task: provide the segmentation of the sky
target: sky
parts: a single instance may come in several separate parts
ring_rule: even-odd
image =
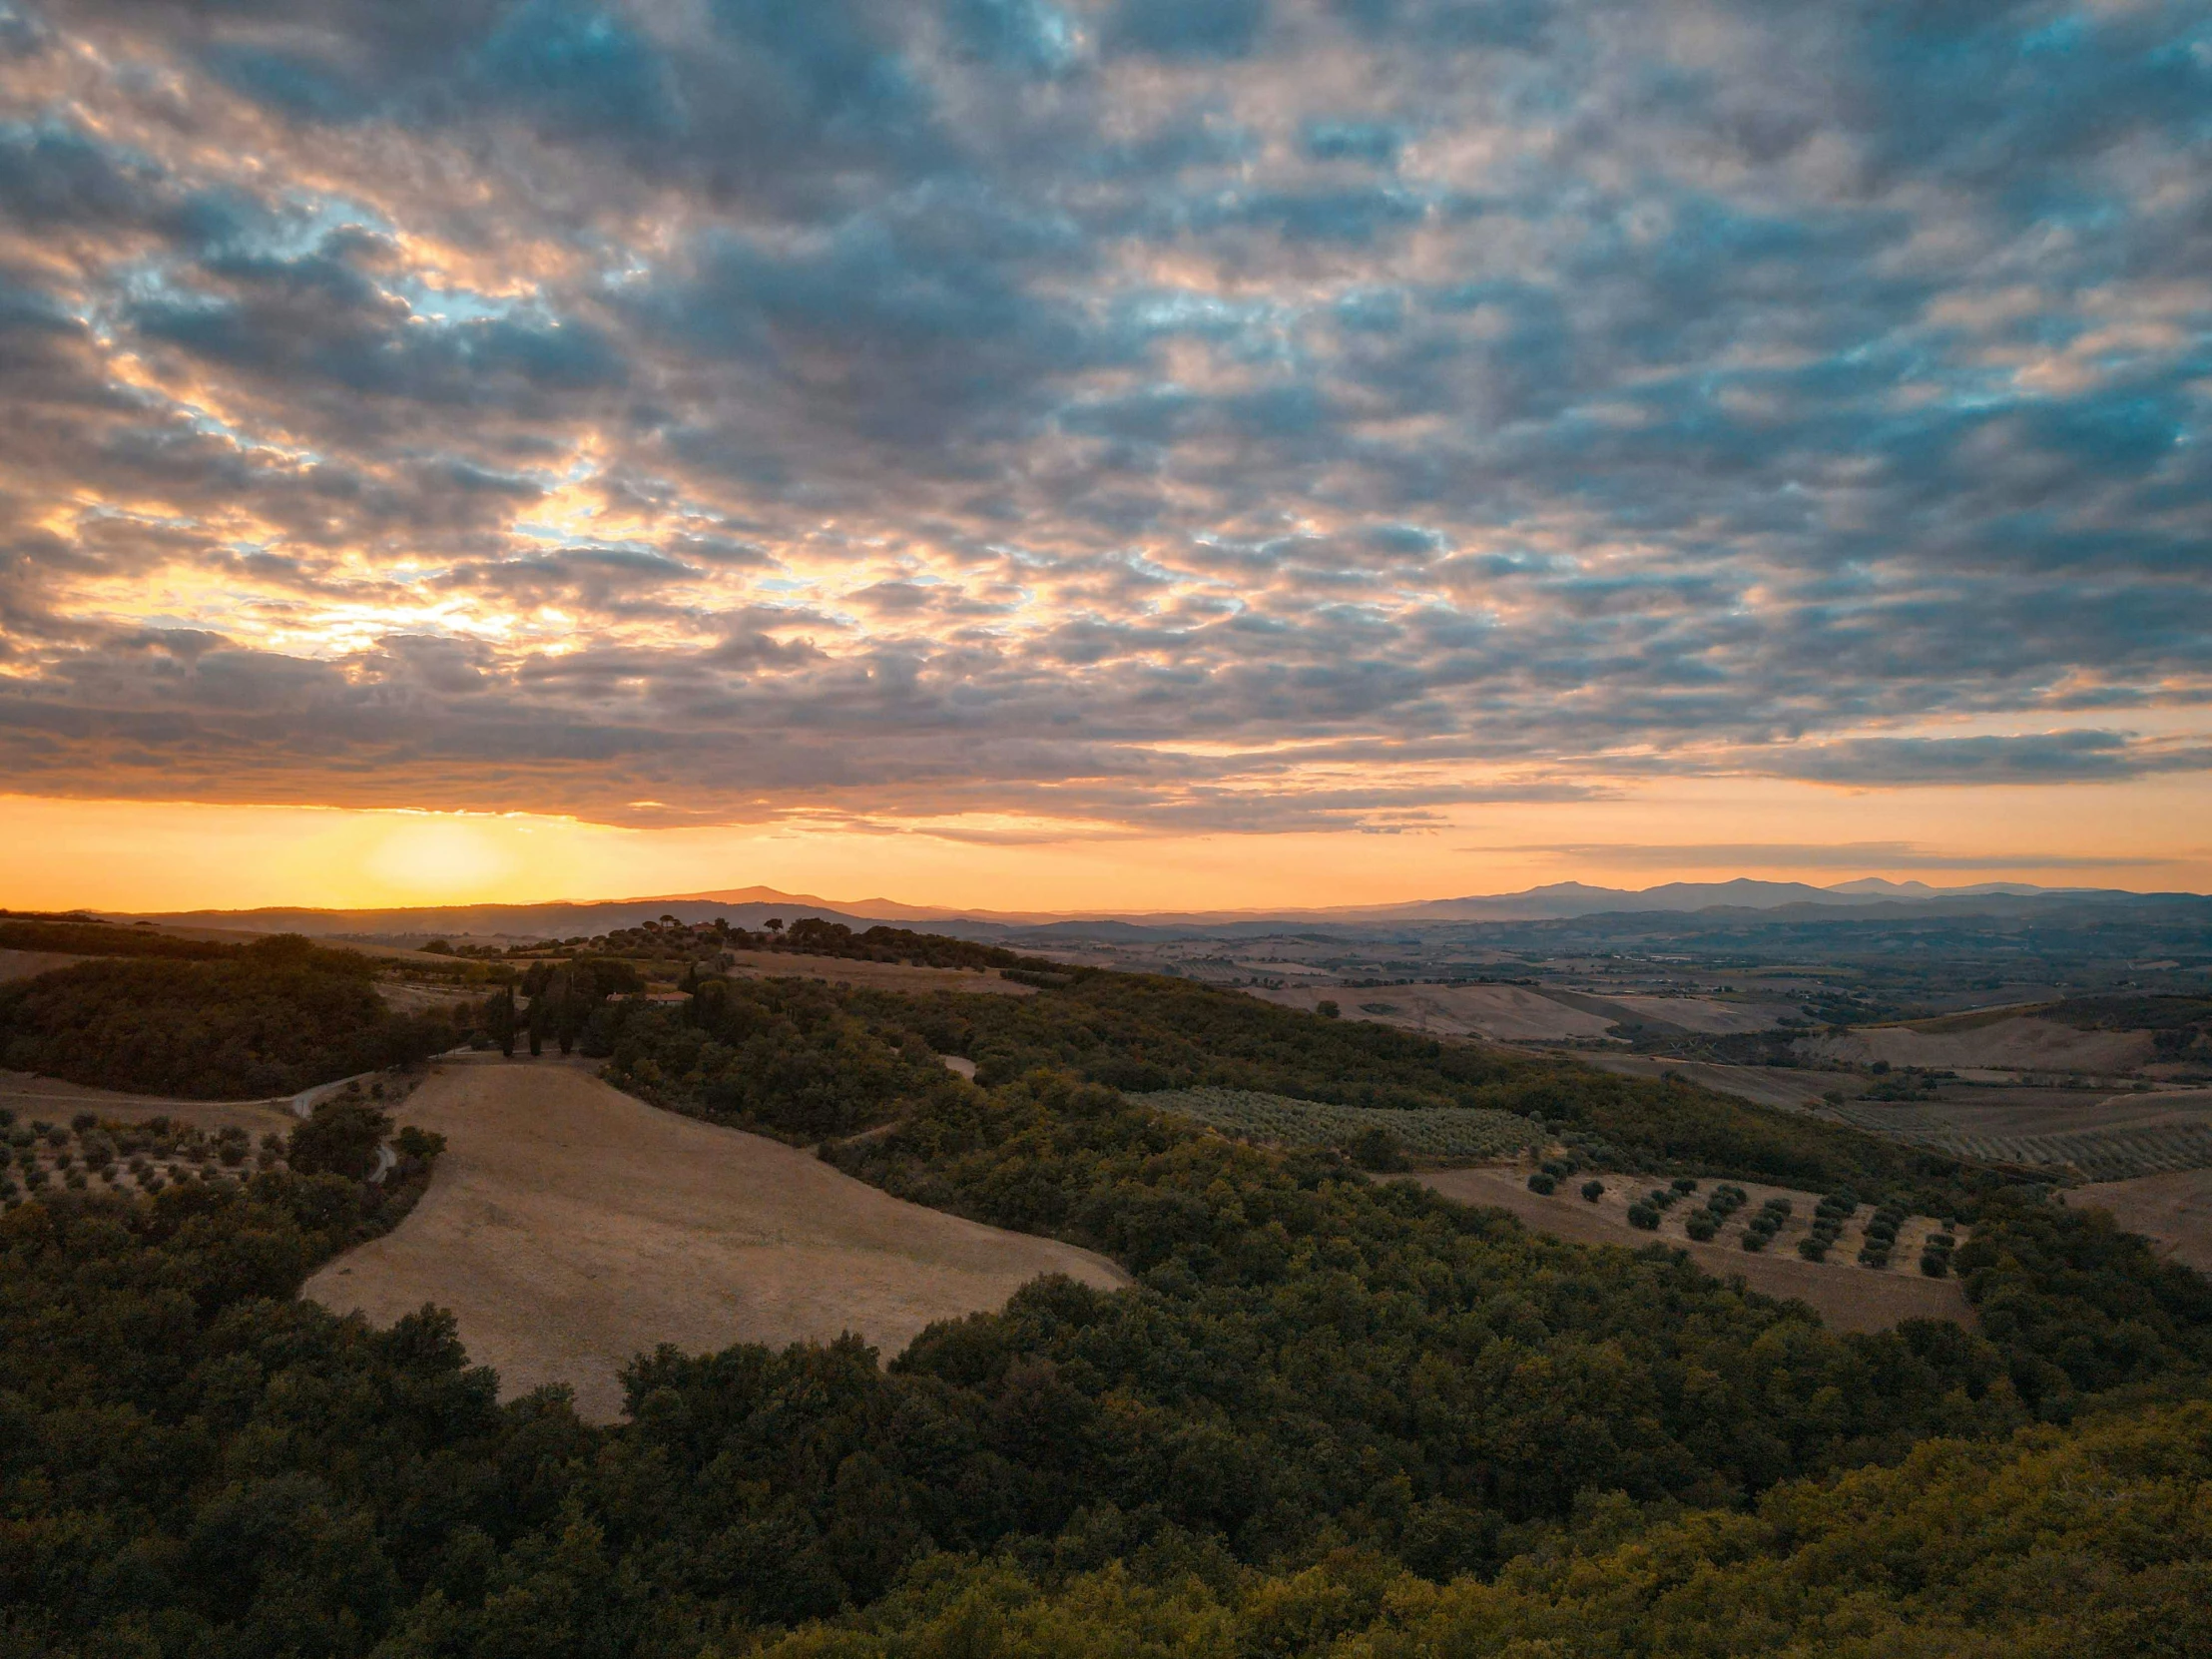
[[[0,0],[0,905],[138,908],[627,895],[756,884],[1010,909],[1355,904],[1588,880],[1763,875],[2212,888],[2212,4],[1982,0]]]

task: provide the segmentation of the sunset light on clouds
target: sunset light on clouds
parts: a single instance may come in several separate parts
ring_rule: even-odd
[[[1745,872],[2206,887],[2212,867],[2212,8],[2190,4],[1606,4],[1573,0],[826,0],[0,2],[0,903],[371,903],[684,891],[747,883],[1012,909],[1373,902],[1551,881]]]

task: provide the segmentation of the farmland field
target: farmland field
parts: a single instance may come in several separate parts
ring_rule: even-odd
[[[891,1198],[785,1144],[657,1110],[569,1064],[489,1061],[444,1062],[396,1115],[449,1140],[427,1194],[397,1230],[327,1264],[303,1293],[339,1312],[358,1310],[382,1326],[430,1302],[452,1309],[472,1360],[495,1367],[507,1397],[553,1382],[573,1386],[578,1410],[592,1420],[611,1421],[621,1410],[620,1371],[633,1356],[669,1342],[693,1352],[716,1352],[740,1342],[826,1341],[851,1330],[889,1357],[933,1320],[999,1307],[1024,1282],[1058,1272],[1101,1287],[1127,1282],[1105,1259],[1065,1244],[981,1225]]]
[[[0,948],[0,982],[32,977],[88,959],[80,954]]]
[[[1241,1138],[1287,1145],[1334,1145],[1379,1128],[1388,1132],[1407,1152],[1426,1157],[1481,1158],[1518,1154],[1543,1135],[1527,1118],[1504,1112],[1445,1107],[1423,1110],[1349,1107],[1251,1091],[1221,1088],[1196,1088],[1131,1095],[1140,1104],[1195,1120]]]
[[[1310,986],[1254,989],[1249,993],[1282,1005],[1312,1012],[1322,1000],[1336,1001],[1346,1019],[1366,1020],[1445,1036],[1477,1036],[1500,1041],[1556,1041],[1604,1036],[1620,1016],[1572,1006],[1532,989],[1516,985],[1415,983],[1378,987]]]
[[[2212,1090],[2148,1091],[2086,1099],[2077,1092],[2020,1090],[1898,1105],[1851,1102],[1834,1111],[1853,1126],[1977,1161],[2069,1169],[2092,1181],[2116,1181],[2158,1173],[2212,1167]]]
[[[1525,1168],[1497,1167],[1433,1172],[1414,1178],[1438,1193],[1463,1203],[1504,1209],[1538,1231],[1581,1243],[1640,1248],[1657,1242],[1685,1252],[1704,1270],[1723,1280],[1740,1276],[1755,1292],[1807,1302],[1838,1330],[1880,1331],[1908,1318],[1947,1319],[1970,1326],[1975,1318],[1956,1280],[1926,1278],[1915,1266],[1923,1242],[1936,1227],[1928,1217],[1911,1217],[1900,1231],[1890,1268],[1878,1269],[1860,1266],[1856,1259],[1871,1212],[1863,1206],[1826,1262],[1803,1261],[1794,1246],[1805,1235],[1819,1195],[1758,1183],[1740,1183],[1750,1200],[1709,1244],[1690,1239],[1683,1228],[1697,1201],[1679,1203],[1662,1216],[1657,1232],[1633,1229],[1626,1218],[1630,1199],[1664,1180],[1608,1173],[1601,1178],[1605,1191],[1595,1204],[1579,1196],[1580,1178],[1570,1178],[1549,1196],[1528,1190]],[[1745,1222],[1770,1198],[1788,1198],[1795,1213],[1766,1251],[1751,1254],[1740,1247]]]
[[[2169,1259],[2212,1274],[2212,1166],[2185,1171],[2161,1173],[2078,1188],[2064,1195],[2069,1207],[2102,1209],[2111,1214],[2121,1227],[2150,1239]]]
[[[1822,1097],[1831,1090],[1858,1091],[1865,1081],[1856,1075],[1800,1068],[1736,1065],[1669,1057],[1594,1052],[1580,1055],[1584,1063],[1619,1075],[1652,1079],[1672,1073],[1720,1093],[1787,1110],[1825,1110]]]
[[[1933,1029],[1905,1025],[1865,1026],[1840,1035],[1809,1038],[1799,1045],[1808,1058],[1857,1066],[1883,1062],[1895,1067],[1965,1068],[2114,1075],[2128,1074],[2152,1058],[2154,1050],[2149,1032],[2120,1030],[2085,1030],[2044,1018],[2015,1016],[1991,1020],[1931,1022]]]

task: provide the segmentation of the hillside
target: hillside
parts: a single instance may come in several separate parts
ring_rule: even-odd
[[[0,1216],[0,1371],[13,1504],[0,1608],[24,1653],[630,1655],[1104,1650],[1336,1655],[1494,1650],[1536,1632],[1559,1653],[1655,1651],[1699,1626],[1819,1642],[1841,1617],[1905,1654],[2012,1639],[2021,1651],[2134,1653],[2149,1629],[2187,1633],[2206,1582],[2201,1421],[2159,1402],[2212,1380],[2212,1286],[2109,1225],[2000,1173],[1679,1083],[1319,1016],[1175,979],[1062,971],[1011,997],[716,975],[690,965],[688,995],[607,989],[578,1042],[633,1099],[554,1062],[454,1061],[407,1105],[453,1141],[427,1196],[406,1218],[360,1171],[182,1183],[151,1197],[48,1192]],[[1973,1316],[1843,1331],[1671,1247],[1591,1247],[1356,1166],[1391,1161],[1376,1127],[1470,1123],[1526,1140],[1559,1169],[1767,1182],[1960,1222],[1944,1274]],[[1316,1131],[1247,1138],[1129,1098],[1142,1089],[1307,1102]],[[602,960],[582,953],[512,967],[503,1017],[553,1033]],[[2097,1516],[2167,1517],[2141,1529],[2084,1523],[2067,1481],[2094,1483]],[[255,967],[238,960],[111,965],[186,976]],[[2063,1568],[2021,1557],[2038,1538],[2063,1540]]]

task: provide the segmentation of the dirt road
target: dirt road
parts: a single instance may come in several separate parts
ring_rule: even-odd
[[[1066,1245],[971,1223],[891,1198],[791,1147],[652,1108],[570,1065],[497,1061],[444,1063],[397,1115],[449,1140],[428,1194],[395,1232],[323,1267],[304,1294],[383,1325],[429,1302],[453,1309],[472,1360],[498,1369],[506,1398],[552,1382],[572,1384],[582,1415],[613,1421],[623,1405],[618,1374],[632,1356],[666,1342],[699,1353],[751,1341],[778,1346],[856,1332],[890,1358],[930,1321],[998,1307],[1025,1281],[1058,1272],[1104,1288],[1127,1282],[1113,1263]]]

